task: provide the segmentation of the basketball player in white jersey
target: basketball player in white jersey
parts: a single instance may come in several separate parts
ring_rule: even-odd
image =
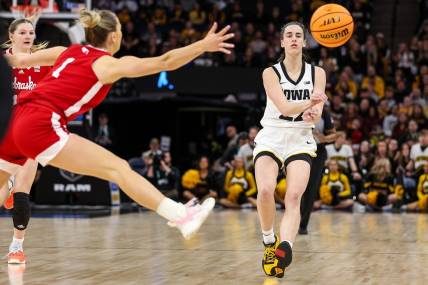
[[[279,62],[263,71],[263,82],[267,97],[267,103],[264,115],[261,121],[263,128],[258,134],[255,140],[256,146],[254,150],[255,172],[258,191],[257,205],[263,236],[263,242],[265,249],[262,264],[265,274],[281,278],[292,259],[292,246],[298,230],[300,221],[300,201],[309,180],[311,164],[311,158],[316,156],[316,143],[312,134],[312,129],[321,116],[323,105],[327,98],[325,94],[326,76],[324,70],[308,63],[303,60],[303,48],[305,44],[305,28],[300,22],[290,22],[281,28],[281,47],[284,48],[285,56],[281,58]],[[274,194],[278,173],[282,166],[286,168],[287,178],[287,194],[285,198],[285,212],[280,225],[280,237],[276,236],[273,231],[275,212]]]

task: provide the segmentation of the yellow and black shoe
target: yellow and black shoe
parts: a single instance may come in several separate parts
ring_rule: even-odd
[[[271,244],[267,244],[263,243],[265,247],[264,253],[262,261],[262,267],[265,274],[269,276],[276,276],[276,273],[275,269],[277,266],[278,261],[276,257],[275,256],[275,251],[277,247],[279,244],[279,239],[277,235],[275,235],[275,242]]]
[[[275,251],[275,258],[277,261],[277,265],[274,270],[275,270],[275,276],[281,279],[284,275],[286,268],[291,264],[292,260],[292,249],[290,245],[287,241],[282,241],[284,242],[279,243]]]

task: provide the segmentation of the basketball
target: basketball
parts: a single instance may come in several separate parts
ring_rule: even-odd
[[[346,8],[337,4],[327,4],[318,8],[312,15],[310,23],[310,30],[313,37],[319,44],[328,47],[338,47],[346,43],[351,38],[354,28],[354,24],[352,16]]]

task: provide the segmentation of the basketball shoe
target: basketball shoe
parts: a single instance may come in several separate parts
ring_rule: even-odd
[[[263,241],[263,244],[265,248],[263,257],[262,262],[262,267],[265,274],[269,276],[276,276],[275,268],[277,267],[278,261],[276,258],[275,253],[276,248],[279,244],[279,239],[277,235],[275,235],[275,242],[271,244],[265,244]]]
[[[215,199],[210,197],[205,200],[202,204],[198,204],[196,199],[191,200],[185,204],[186,211],[186,215],[182,218],[176,221],[171,221],[167,224],[172,227],[176,227],[182,234],[186,240],[190,239],[199,229],[210,213],[215,205]]]
[[[277,264],[275,268],[275,276],[279,278],[283,278],[286,268],[291,264],[292,260],[292,249],[290,245],[287,241],[282,241],[284,242],[279,243],[275,251],[275,256],[277,260]]]
[[[21,249],[22,250],[10,251],[8,254],[8,264],[24,264],[26,263],[26,259],[23,250]]]

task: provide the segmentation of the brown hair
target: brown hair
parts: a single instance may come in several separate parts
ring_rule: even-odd
[[[118,22],[116,15],[112,12],[108,10],[88,10],[84,9],[80,11],[79,23],[80,22],[84,28],[85,32],[86,41],[90,44],[96,47],[99,47],[103,45],[107,39],[109,33],[116,31],[116,29]]]
[[[17,29],[19,25],[26,23],[28,23],[32,25],[34,29],[34,23],[29,19],[25,18],[21,18],[13,21],[9,26],[8,30],[9,34],[13,34]],[[33,46],[31,48],[31,52],[34,52],[45,48],[48,46],[48,42],[43,42],[39,44],[33,44]],[[2,44],[1,47],[1,48],[8,49],[12,47],[12,43],[11,40],[8,40],[8,41]]]
[[[285,31],[285,30],[288,26],[295,25],[299,26],[302,29],[303,33],[303,38],[305,41],[306,37],[306,27],[301,23],[297,21],[292,21],[287,23],[282,26],[280,32],[280,37],[282,41]],[[278,60],[280,62],[284,60],[285,58],[285,51],[284,54],[283,52]],[[309,57],[304,53],[302,53],[303,58],[305,61],[309,61]]]

